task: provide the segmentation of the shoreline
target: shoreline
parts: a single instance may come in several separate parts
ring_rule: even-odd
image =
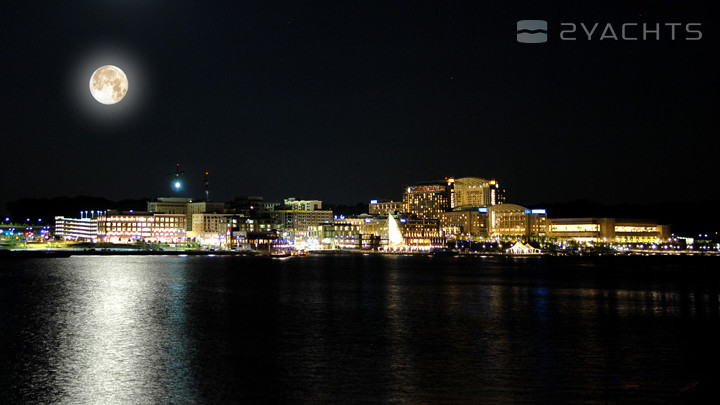
[[[210,257],[217,256],[242,256],[283,258],[294,257],[305,257],[298,255],[290,255],[274,256],[265,252],[229,250],[150,250],[128,249],[9,249],[0,251],[0,259],[23,258],[64,258],[74,256],[206,256]],[[606,252],[586,252],[582,253],[554,252],[545,252],[538,254],[514,254],[498,252],[457,252],[453,251],[419,252],[389,252],[358,250],[329,250],[325,251],[308,251],[306,256],[361,255],[396,256],[479,257],[498,257],[519,258],[542,257],[573,257],[644,256],[692,256],[715,257],[720,256],[720,252],[709,251],[703,252],[620,252],[616,253]]]

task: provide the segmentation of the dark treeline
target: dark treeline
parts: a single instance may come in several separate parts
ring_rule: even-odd
[[[369,203],[358,203],[354,205],[336,204],[325,204],[324,202],[323,207],[324,210],[332,210],[334,216],[342,216],[349,217],[354,215],[367,214],[369,209]]]
[[[103,210],[132,210],[143,211],[147,209],[147,199],[114,201],[99,197],[81,196],[72,197],[60,196],[61,197],[35,199],[27,198],[20,199],[7,203],[6,207],[12,221],[19,222],[23,222],[29,218],[31,223],[36,223],[38,219],[42,219],[46,223],[53,223],[55,216],[62,216],[76,218],[80,217],[80,211]]]

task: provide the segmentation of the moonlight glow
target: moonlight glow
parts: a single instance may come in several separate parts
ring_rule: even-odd
[[[128,89],[128,81],[124,72],[117,67],[110,65],[106,65],[96,69],[90,80],[89,85],[90,91],[93,97],[99,102],[103,104],[114,104],[123,99]]]

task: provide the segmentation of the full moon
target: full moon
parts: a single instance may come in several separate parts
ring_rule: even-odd
[[[96,69],[90,79],[89,86],[92,96],[99,102],[107,105],[116,103],[122,100],[128,89],[128,80],[124,72],[118,67],[110,65],[106,65]]]

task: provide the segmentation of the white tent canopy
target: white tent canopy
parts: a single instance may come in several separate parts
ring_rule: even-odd
[[[520,241],[517,241],[512,247],[506,250],[506,253],[513,254],[540,254],[541,250],[533,247],[528,244],[524,244]]]

